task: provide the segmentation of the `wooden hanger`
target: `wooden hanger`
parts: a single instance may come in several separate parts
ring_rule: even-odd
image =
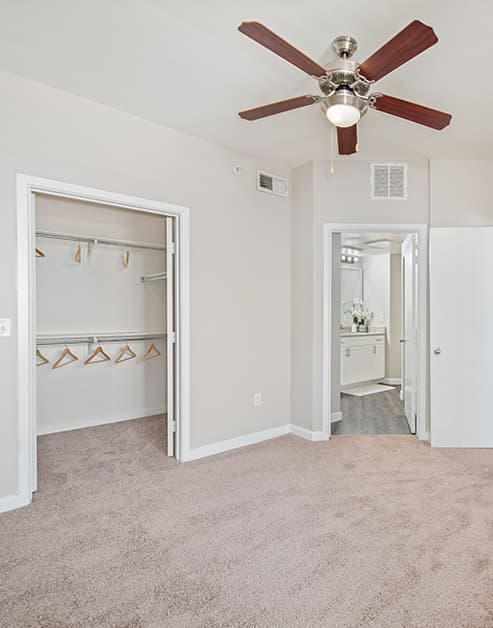
[[[78,246],[74,259],[76,262],[80,264],[81,262],[82,257],[81,250],[81,245],[79,242]]]
[[[42,353],[39,348],[37,348],[36,353],[36,357],[39,358],[40,361],[36,363],[36,365],[37,367],[49,363],[49,361]]]
[[[105,352],[101,345],[98,345],[92,354],[85,360],[84,365],[88,365],[94,363],[98,363],[107,361],[111,361],[111,357]],[[101,356],[101,359],[94,361],[97,356]]]
[[[39,258],[45,258],[45,254],[38,248],[35,249],[36,257]]]
[[[143,363],[144,362],[157,357],[161,356],[160,352],[157,348],[153,342],[148,348],[142,358]]]
[[[129,249],[125,250],[123,258],[123,265],[125,269],[128,268],[129,262]]]
[[[136,354],[130,347],[128,343],[127,343],[118,356],[115,360],[115,363],[119,363],[130,360],[136,358]]]
[[[79,360],[78,356],[72,353],[68,347],[69,346],[65,346],[65,348],[61,355],[52,366],[52,369],[56,369],[62,367],[71,363],[72,362]],[[71,359],[67,362],[63,363],[63,360],[67,357]]]

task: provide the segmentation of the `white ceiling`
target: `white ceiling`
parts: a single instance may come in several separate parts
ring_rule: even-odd
[[[350,34],[360,42],[355,58],[361,61],[415,18],[435,27],[440,43],[378,82],[377,90],[453,113],[452,125],[441,133],[371,110],[360,123],[360,154],[349,159],[418,159],[432,157],[489,157],[493,140],[493,125],[489,119],[493,85],[489,75],[490,33],[493,16],[493,3],[487,0],[452,1],[448,0],[352,0],[266,0],[138,0],[21,0],[0,0],[0,68],[74,93],[142,117],[242,151],[294,165],[313,159],[329,158],[328,125],[317,105],[255,122],[242,121],[236,114],[239,110],[305,93],[318,93],[316,81],[236,31],[242,20],[259,20],[317,60],[325,64],[331,56],[330,41],[338,34]]]
[[[341,247],[354,247],[360,250],[362,255],[375,255],[389,253],[399,253],[401,249],[401,244],[407,236],[407,234],[382,232],[383,233],[355,232],[341,232]]]

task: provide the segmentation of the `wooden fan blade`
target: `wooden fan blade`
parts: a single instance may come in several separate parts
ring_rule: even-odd
[[[338,149],[340,155],[349,155],[357,152],[357,125],[355,124],[354,126],[342,128],[343,127],[337,127]]]
[[[240,112],[239,115],[242,119],[250,120],[250,121],[273,115],[312,104],[318,100],[318,97],[306,96],[300,96],[285,100],[279,101],[251,109]]]
[[[311,76],[319,77],[326,75],[327,72],[325,68],[286,41],[262,24],[253,20],[252,22],[243,22],[238,28],[239,31],[265,47]]]
[[[383,77],[438,42],[438,39],[432,28],[415,19],[406,27],[363,62],[359,67],[360,74],[369,80],[374,81],[381,79]]]
[[[407,101],[385,95],[378,96],[373,107],[378,110],[437,130],[441,130],[449,124],[452,118],[451,114],[446,113]]]

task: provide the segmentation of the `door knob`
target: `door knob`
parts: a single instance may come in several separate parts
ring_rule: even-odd
[[[433,353],[436,355],[440,355],[441,353],[441,348],[437,347],[433,350]]]
[[[401,343],[405,343],[407,341],[403,338],[401,338],[399,342]]]

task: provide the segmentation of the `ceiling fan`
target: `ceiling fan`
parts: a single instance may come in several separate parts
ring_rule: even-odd
[[[449,124],[452,116],[443,112],[377,92],[369,94],[372,84],[435,44],[439,40],[432,29],[416,19],[360,64],[353,60],[352,56],[357,48],[357,41],[349,36],[337,36],[331,44],[337,57],[325,66],[320,65],[259,22],[244,22],[238,27],[239,31],[299,68],[318,81],[322,95],[303,95],[239,112],[239,117],[248,120],[255,120],[316,103],[320,104],[328,119],[337,129],[339,155],[349,155],[358,151],[357,124],[369,107],[440,131]]]

